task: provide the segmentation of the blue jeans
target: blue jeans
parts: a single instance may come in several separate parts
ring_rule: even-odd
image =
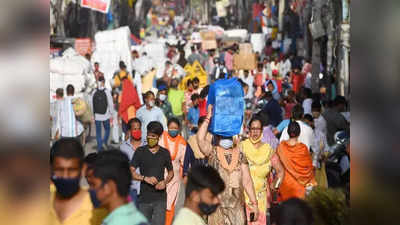
[[[95,121],[96,131],[97,149],[99,153],[102,149],[103,144],[107,144],[109,136],[110,136],[110,121],[109,119],[105,121]],[[102,131],[101,127],[102,123],[105,130],[104,140],[102,137]]]
[[[138,197],[137,190],[135,189],[130,189],[130,193],[129,194],[133,203],[134,203],[137,208],[138,206]]]

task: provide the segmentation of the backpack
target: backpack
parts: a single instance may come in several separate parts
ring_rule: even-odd
[[[107,100],[107,96],[104,88],[103,90],[97,89],[93,97],[93,107],[94,113],[101,114],[105,114],[107,110],[108,104]]]

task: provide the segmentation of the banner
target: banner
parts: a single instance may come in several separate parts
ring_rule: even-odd
[[[108,13],[111,4],[111,0],[81,0],[81,6],[86,8],[90,8],[90,9],[104,13]]]

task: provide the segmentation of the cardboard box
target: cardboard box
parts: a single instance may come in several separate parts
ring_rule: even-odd
[[[236,70],[252,70],[257,68],[257,64],[256,55],[253,53],[244,53],[240,52],[239,54],[235,54],[233,57],[233,68]]]
[[[216,38],[216,36],[215,32],[211,31],[202,31],[201,30],[200,35],[203,41],[204,40],[215,40]]]
[[[244,53],[248,54],[253,53],[253,49],[251,43],[241,43],[243,44],[239,44],[239,51],[240,53]]]
[[[203,40],[202,43],[202,49],[205,50],[217,49],[217,41],[215,40]]]

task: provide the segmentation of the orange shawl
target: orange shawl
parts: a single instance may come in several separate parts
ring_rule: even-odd
[[[316,185],[314,173],[311,156],[306,146],[302,143],[298,143],[294,146],[290,146],[286,141],[282,141],[278,148],[277,152],[283,165],[285,169],[285,176],[280,187],[280,193],[283,201],[293,197],[300,198],[305,198],[305,187],[308,185]]]
[[[141,104],[140,105],[140,100],[136,89],[133,85],[132,81],[128,80],[130,79],[125,79],[123,82],[122,87],[121,102],[119,108],[119,114],[125,123],[128,123],[130,119],[131,119],[136,116],[134,115],[129,115],[129,113],[134,106],[134,110],[136,113],[136,109],[140,108]]]

